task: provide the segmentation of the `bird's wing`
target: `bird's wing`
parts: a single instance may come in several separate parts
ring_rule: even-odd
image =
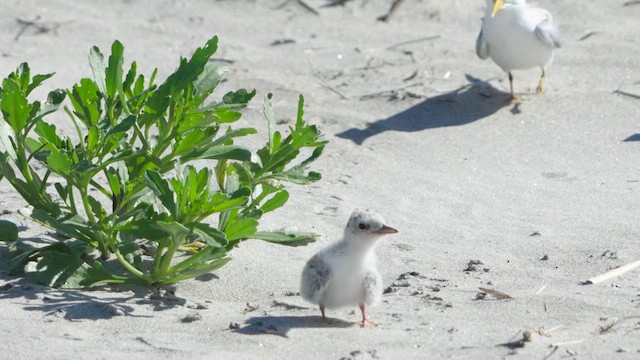
[[[561,44],[558,31],[553,22],[552,16],[549,12],[545,12],[545,16],[543,20],[537,24],[535,29],[535,33],[538,39],[548,46],[556,48],[560,48]]]
[[[488,58],[489,54],[489,46],[484,37],[483,33],[482,29],[478,35],[476,42],[476,54],[477,54],[479,58],[483,59],[483,60]]]
[[[316,255],[307,262],[307,263],[303,270],[302,275],[300,293],[303,298],[313,303],[319,303],[324,292],[330,283],[332,277],[332,273],[331,269],[325,261],[320,256]]]
[[[368,305],[373,305],[380,301],[383,290],[383,283],[381,275],[375,271],[368,271],[365,275],[363,282],[363,291],[364,303]]]

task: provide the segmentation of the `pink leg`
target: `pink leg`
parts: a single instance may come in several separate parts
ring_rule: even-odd
[[[371,321],[366,318],[365,308],[365,304],[360,304],[359,307],[361,311],[362,315],[362,319],[360,323],[361,328],[362,327],[365,327],[367,323],[373,326],[377,326],[379,325]]]

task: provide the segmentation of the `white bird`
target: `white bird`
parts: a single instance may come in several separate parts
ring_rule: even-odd
[[[513,91],[513,79],[512,70],[527,69],[538,67],[543,71],[536,92],[541,93],[544,89],[544,83],[546,76],[546,71],[553,61],[555,49],[561,46],[558,32],[553,22],[553,18],[550,12],[544,9],[531,6],[526,4],[526,0],[486,0],[487,4],[486,11],[481,30],[476,41],[476,53],[483,60],[489,57],[508,74],[510,83],[511,101],[518,102]]]
[[[382,218],[379,214],[367,210],[363,211],[356,210],[352,214],[346,226],[343,239],[324,249],[312,257],[307,263],[302,272],[300,294],[305,300],[319,305],[323,320],[326,320],[325,308],[335,308],[350,305],[358,305],[362,314],[361,326],[368,324],[377,325],[366,318],[365,306],[373,306],[380,302],[383,291],[382,277],[377,268],[377,259],[375,253],[375,248],[378,242],[384,235],[397,233],[396,229],[386,226]]]

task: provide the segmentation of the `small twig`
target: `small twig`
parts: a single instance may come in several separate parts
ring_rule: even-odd
[[[441,37],[440,35],[431,35],[433,36],[429,36],[416,39],[402,42],[392,45],[387,47],[386,50],[391,50],[398,47],[405,45],[416,43],[420,42],[433,40],[437,39]]]
[[[630,97],[635,99],[639,99],[640,101],[640,95],[626,92],[621,90],[616,90],[612,93],[617,94]]]
[[[298,4],[300,4],[303,8],[312,13],[319,16],[320,14],[319,12],[302,0],[296,0]]]
[[[633,262],[609,271],[600,275],[591,278],[587,280],[582,283],[583,285],[596,284],[610,279],[621,275],[627,272],[631,271],[640,266],[640,260]],[[640,99],[640,95],[636,98]]]
[[[341,6],[345,6],[345,4],[349,1],[353,1],[351,0],[329,0],[329,2],[321,6],[322,7],[330,7]]]
[[[555,346],[553,350],[546,356],[542,359],[544,360],[548,360],[559,348],[558,346]]]
[[[534,294],[536,295],[540,294],[546,287],[546,285],[544,285]]]
[[[585,339],[578,339],[580,340],[575,340],[563,342],[553,343],[549,346],[554,347],[558,347],[562,346],[569,345],[579,344],[585,341]]]
[[[628,1],[623,4],[623,6],[625,6],[640,5],[640,0],[634,0],[632,1]]]
[[[348,100],[348,98],[336,89],[328,84],[322,79],[318,77],[319,81],[320,79],[320,84],[324,87],[333,92],[345,100]]]
[[[310,58],[307,58],[310,66],[315,77],[319,80],[321,85],[339,96],[344,100],[348,100],[348,98],[326,82],[319,74],[317,70],[315,68]]]
[[[39,15],[34,18],[34,20],[24,20],[16,17],[16,21],[22,26],[19,32],[15,35],[14,40],[17,41],[28,28],[32,26],[36,26],[36,22],[42,17]]]
[[[387,14],[380,17],[380,20],[385,22],[389,22],[390,19],[397,10],[404,0],[394,0]]]
[[[504,299],[512,299],[513,297],[505,293],[492,289],[485,288],[481,287],[479,287],[480,290],[495,297],[496,298],[501,300]]]
[[[579,41],[583,41],[598,33],[597,31],[589,31],[586,33],[577,40]]]

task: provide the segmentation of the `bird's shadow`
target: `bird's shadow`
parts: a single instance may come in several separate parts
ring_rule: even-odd
[[[509,94],[493,87],[488,81],[475,78],[467,73],[467,84],[453,91],[429,98],[420,103],[392,116],[368,124],[364,129],[352,128],[335,135],[338,137],[351,140],[360,146],[369,138],[387,131],[416,132],[435,128],[465,125],[492,115],[500,109],[509,105]],[[520,111],[519,106],[515,105],[512,109],[512,113],[517,115]]]
[[[636,142],[640,141],[640,133],[636,133],[623,140],[625,142]]]
[[[288,337],[288,333],[291,329],[300,328],[349,328],[357,325],[354,323],[339,319],[331,318],[324,319],[320,316],[260,316],[250,318],[246,321],[244,326],[234,330],[234,332],[246,335],[258,335],[269,334],[284,337]]]

